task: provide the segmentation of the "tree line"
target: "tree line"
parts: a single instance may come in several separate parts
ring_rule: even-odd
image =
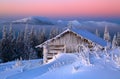
[[[16,33],[18,34],[16,35],[15,31],[14,31],[12,26],[11,25],[8,29],[6,26],[3,27],[2,32],[2,38],[0,40],[0,60],[1,58],[2,62],[6,62],[11,61],[13,60],[22,58],[23,60],[34,59],[38,58],[42,58],[42,48],[36,48],[34,47],[42,43],[48,39],[49,39],[57,35],[59,32],[58,28],[52,28],[50,31],[49,36],[47,33],[46,35],[46,30],[43,28],[42,28],[38,31],[33,28],[35,27],[30,28],[28,27],[30,26],[26,25],[24,30]]]

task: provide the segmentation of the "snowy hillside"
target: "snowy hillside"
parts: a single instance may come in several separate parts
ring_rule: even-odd
[[[86,57],[80,57],[82,56],[78,53],[71,54],[67,54],[63,53],[56,56],[46,64],[42,64],[41,60],[22,61],[9,62],[4,64],[0,64],[0,79],[81,79],[79,78],[84,79],[120,79],[120,49],[118,48],[116,49],[114,49],[106,51],[97,51],[92,52],[88,51],[86,52],[89,53],[89,57],[87,54]],[[114,56],[116,57],[113,57]]]
[[[35,24],[44,25],[52,25],[56,23],[52,20],[45,17],[36,16],[32,16],[30,17],[29,17],[17,20],[11,22],[17,24],[18,24],[22,23],[20,24],[26,24],[26,23],[30,24],[34,24],[37,25]]]
[[[71,22],[73,26],[81,26],[80,22],[77,20],[71,20],[73,21],[68,21],[68,23]]]

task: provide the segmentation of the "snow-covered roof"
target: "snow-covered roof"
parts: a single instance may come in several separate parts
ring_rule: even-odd
[[[92,33],[85,30],[78,29],[72,28],[73,29],[68,29],[64,31],[60,34],[53,38],[48,40],[41,44],[35,47],[41,47],[54,39],[58,38],[59,37],[65,33],[69,31],[73,32],[73,33],[77,34],[77,35],[89,40],[99,45],[104,47],[107,46],[107,42],[101,38],[93,34]]]
[[[91,41],[96,43],[104,47],[105,46],[107,46],[107,42],[101,38],[97,36],[94,34],[92,34],[92,33],[85,30],[77,29],[73,28],[75,29],[72,29],[70,30],[81,36],[89,40],[91,40]]]

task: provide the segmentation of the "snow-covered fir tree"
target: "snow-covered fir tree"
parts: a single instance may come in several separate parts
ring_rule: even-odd
[[[104,36],[104,40],[108,41],[107,42],[107,49],[110,49],[111,45],[111,39],[108,28],[109,27],[105,26]]]
[[[2,32],[2,39],[7,39],[7,28],[8,27],[4,26]]]
[[[36,33],[33,27],[32,27],[30,32],[29,35],[29,39],[30,45],[31,47],[35,47],[36,45],[37,40],[36,35]]]
[[[105,41],[110,42],[111,38],[109,33],[108,28],[109,27],[105,26],[104,36],[104,40],[107,40]]]
[[[18,35],[16,39],[16,46],[15,50],[16,48],[17,58],[18,58],[22,57],[24,60],[24,40],[23,42],[24,37],[24,33],[22,32],[18,32]]]
[[[112,48],[116,48],[117,44],[117,38],[115,34],[112,41]]]
[[[39,44],[44,43],[42,42],[46,41],[47,37],[46,39],[45,33],[45,29],[43,28],[42,27],[39,31],[37,38],[38,36],[38,40]]]
[[[68,21],[67,28],[69,29],[73,28],[73,25],[71,21],[69,23]]]
[[[28,26],[26,26],[24,34],[24,54],[25,52],[24,58],[26,59],[30,59],[37,58],[37,55],[34,49],[35,45],[36,40],[37,42],[35,34],[33,27],[32,26],[31,31],[29,31]]]
[[[95,33],[96,35],[96,36],[100,37],[100,34],[97,28]]]
[[[24,42],[28,43],[27,42],[28,38],[28,34],[29,30],[28,29],[28,25],[26,23],[24,34]]]
[[[50,39],[54,37],[59,34],[58,28],[55,28],[55,27],[51,29],[49,37]]]
[[[117,46],[120,46],[120,32],[118,32],[117,35]]]
[[[28,25],[26,25],[24,33],[24,57],[22,58],[29,59],[29,52],[28,51],[30,47],[29,46],[29,41],[28,40],[29,36],[28,38],[29,34]]]
[[[13,34],[13,30],[12,25],[10,25],[9,32],[9,37],[8,35],[9,40],[12,40],[14,36]]]
[[[29,34],[28,43],[29,41],[29,51],[28,49],[29,55],[29,59],[33,59],[37,58],[37,53],[34,49],[34,47],[37,45],[35,44],[37,40],[34,29],[32,26],[30,33]]]

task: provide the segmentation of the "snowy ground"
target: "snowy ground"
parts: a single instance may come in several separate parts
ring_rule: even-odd
[[[106,54],[102,54],[100,57],[94,56],[96,55],[91,55],[88,63],[88,60],[80,58],[78,55],[79,54],[65,54],[65,53],[57,55],[53,60],[49,61],[50,62],[46,64],[42,64],[42,60],[40,59],[37,60],[21,61],[7,62],[9,63],[0,64],[0,79],[120,79],[120,57],[118,57],[120,52],[119,51],[118,49],[115,50],[109,51],[110,54],[113,54],[114,51],[115,55],[117,55],[115,60],[115,57],[114,60]],[[102,51],[101,53],[103,53]]]

